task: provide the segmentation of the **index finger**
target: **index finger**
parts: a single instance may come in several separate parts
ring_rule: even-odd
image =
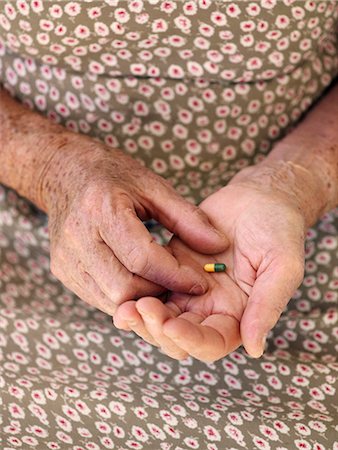
[[[167,249],[155,242],[153,238],[137,215],[132,205],[129,204],[120,209],[114,216],[113,222],[109,228],[110,234],[101,233],[101,237],[112,250],[121,263],[131,272],[143,278],[153,282],[173,291],[194,294],[203,294],[207,289],[208,285],[203,273],[198,273],[190,267],[179,262]]]

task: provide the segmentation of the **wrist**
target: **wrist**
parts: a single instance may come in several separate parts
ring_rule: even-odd
[[[327,199],[326,194],[320,179],[305,167],[289,160],[278,160],[270,161],[269,158],[260,163],[242,170],[234,177],[231,183],[236,183],[238,182],[248,184],[254,189],[258,189],[278,196],[295,208],[303,217],[305,228],[312,226],[326,210],[327,204]]]
[[[103,145],[86,136],[66,131],[49,141],[47,155],[43,164],[39,169],[35,186],[35,190],[36,204],[49,214],[54,210],[58,211],[64,208],[64,204],[69,205],[72,200],[87,182],[93,168],[95,168],[95,162],[104,156]]]
[[[319,195],[315,196],[315,200],[319,207],[320,212],[317,218],[325,212],[330,210],[338,205],[338,145],[336,136],[322,136],[318,133],[319,137],[311,134],[307,128],[307,134],[300,126],[277,143],[262,164],[268,164],[280,162],[288,162],[308,173],[307,179],[312,178],[311,185],[315,185]]]

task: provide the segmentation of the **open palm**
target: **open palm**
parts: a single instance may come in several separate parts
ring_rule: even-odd
[[[151,297],[145,297],[135,302],[127,302],[119,307],[113,322],[119,327],[133,330],[149,342],[159,346],[169,355],[176,358],[183,358],[189,355],[204,361],[213,361],[222,357],[236,348],[242,343],[251,356],[259,356],[262,352],[264,337],[275,324],[291,296],[302,280],[304,260],[304,220],[292,199],[279,191],[267,190],[250,182],[239,182],[228,185],[209,197],[200,206],[209,217],[212,223],[228,237],[230,245],[225,251],[212,257],[194,252],[175,237],[168,245],[180,263],[189,264],[198,271],[202,271],[205,262],[225,262],[228,268],[226,273],[205,274],[209,288],[207,292],[200,296],[195,296],[170,293],[165,301]]]

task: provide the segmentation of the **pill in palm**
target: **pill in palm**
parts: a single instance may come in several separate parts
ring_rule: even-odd
[[[209,263],[204,265],[204,270],[207,272],[213,273],[214,272],[225,272],[226,268],[226,265],[223,263]]]

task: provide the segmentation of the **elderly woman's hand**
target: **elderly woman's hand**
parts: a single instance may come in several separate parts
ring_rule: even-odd
[[[200,206],[213,222],[230,239],[230,246],[225,251],[210,257],[193,252],[175,239],[171,244],[176,258],[187,264],[191,258],[191,265],[202,267],[207,262],[225,262],[228,266],[227,273],[204,274],[209,282],[209,290],[205,295],[195,297],[174,293],[166,304],[148,297],[135,302],[128,302],[118,308],[113,321],[119,328],[132,329],[151,343],[161,346],[170,356],[180,358],[191,355],[201,360],[210,361],[223,357],[241,343],[251,356],[258,357],[263,353],[265,336],[277,321],[292,295],[303,279],[305,220],[300,204],[300,199],[295,190],[294,180],[299,176],[297,167],[286,164],[276,164],[276,166],[245,169],[236,176],[230,184],[209,197]]]
[[[83,300],[112,315],[117,305],[125,301],[148,295],[156,295],[166,289],[195,294],[203,293],[207,286],[204,278],[190,267],[180,263],[168,250],[154,242],[142,221],[154,217],[191,247],[201,252],[212,253],[226,246],[225,239],[212,226],[203,212],[180,197],[169,184],[136,161],[119,151],[110,149],[88,137],[66,133],[57,137],[59,144],[43,174],[41,185],[41,201],[48,213],[51,248],[51,269],[54,275]]]

